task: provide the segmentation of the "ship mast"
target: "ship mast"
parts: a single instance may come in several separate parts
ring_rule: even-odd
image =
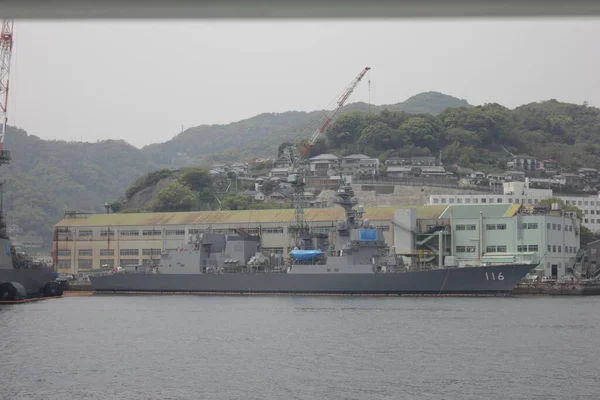
[[[340,206],[344,209],[345,215],[346,229],[351,229],[356,228],[360,225],[364,211],[361,207],[357,210],[353,209],[358,203],[358,199],[354,198],[355,194],[351,186],[340,176],[340,185],[336,192],[336,196],[334,203]]]

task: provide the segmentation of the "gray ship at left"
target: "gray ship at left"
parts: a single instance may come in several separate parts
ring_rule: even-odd
[[[49,297],[61,296],[63,292],[61,284],[57,280],[58,275],[52,268],[41,263],[36,262],[29,257],[25,255],[17,253],[12,245],[7,233],[3,217],[1,202],[0,203],[0,301],[9,301],[22,300],[30,298]],[[2,195],[2,184],[0,184],[0,200]]]

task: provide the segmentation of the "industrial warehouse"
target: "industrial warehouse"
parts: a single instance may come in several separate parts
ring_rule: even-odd
[[[403,256],[408,264],[417,263],[434,267],[467,265],[473,263],[539,262],[538,273],[542,276],[560,278],[574,262],[579,246],[580,221],[575,214],[564,211],[557,207],[551,208],[513,204],[481,204],[428,206],[399,208],[385,207],[366,208],[365,218],[383,230],[386,242],[392,244],[394,252]],[[87,274],[120,266],[151,264],[159,259],[163,251],[184,247],[190,236],[207,232],[246,235],[260,235],[262,252],[266,254],[279,254],[286,256],[294,246],[292,227],[294,223],[294,209],[279,210],[264,210],[118,214],[90,214],[68,213],[55,227],[53,246],[55,264],[60,274]],[[306,209],[306,220],[313,232],[335,234],[335,224],[344,217],[341,208]]]

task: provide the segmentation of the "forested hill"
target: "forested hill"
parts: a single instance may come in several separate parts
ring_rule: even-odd
[[[328,132],[326,141],[319,142],[313,150],[313,154],[329,151],[337,152],[341,154],[362,153],[383,158],[407,155],[438,155],[441,150],[445,164],[456,163],[462,166],[491,170],[495,169],[502,170],[508,154],[502,147],[514,154],[525,154],[542,159],[550,158],[558,161],[561,168],[567,171],[585,167],[600,169],[600,108],[550,101],[524,105],[512,110],[497,104],[490,104],[469,108],[449,108],[437,115],[384,111],[377,115],[369,115],[357,112],[342,115],[333,123]]]
[[[326,111],[301,112],[290,111],[282,113],[266,113],[244,120],[225,125],[204,125],[188,129],[167,142],[147,146],[142,150],[161,163],[176,168],[191,163],[195,164],[202,160],[215,163],[249,159],[255,157],[270,156],[276,152],[280,143],[298,138],[308,138],[322,122]],[[403,102],[389,105],[376,106],[361,102],[349,104],[341,110],[340,114],[355,111],[378,113],[384,110],[436,114],[449,107],[472,107],[467,101],[437,92],[428,92],[415,95]]]
[[[93,143],[72,142],[45,140],[9,126],[4,147],[12,152],[11,164],[0,167],[0,176],[5,182],[4,208],[9,222],[18,224],[26,233],[42,234],[50,241],[52,226],[62,218],[65,209],[104,212],[103,204],[119,198],[141,175],[164,167],[171,168],[211,162],[207,157],[216,151],[227,152],[233,157],[221,154],[220,160],[228,162],[276,153],[279,144],[300,132],[311,134],[315,126],[307,126],[322,119],[323,112],[288,112],[279,114],[267,113],[227,125],[201,126],[189,129],[172,140],[139,149],[123,141],[109,140]],[[437,113],[446,107],[463,106],[471,107],[466,101],[436,92],[417,94],[404,102],[386,106],[371,106],[371,112],[378,112],[384,109]],[[365,102],[347,105],[346,110],[370,110]]]
[[[149,156],[135,147],[123,141],[108,140],[96,143],[87,143],[43,140],[36,136],[26,134],[24,131],[8,127],[4,148],[11,152],[12,159],[9,165],[3,165],[0,169],[0,175],[5,182],[4,195],[4,206],[8,222],[17,224],[26,232],[49,235],[54,224],[62,218],[65,209],[102,212],[104,203],[120,196],[125,188],[139,176],[160,166],[153,162]]]

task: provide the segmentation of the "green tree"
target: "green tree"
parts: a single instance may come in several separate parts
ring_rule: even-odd
[[[198,192],[202,191],[206,189],[210,189],[212,183],[212,179],[208,171],[204,169],[196,168],[187,168],[181,171],[181,175],[178,181],[192,190]]]
[[[191,189],[177,181],[173,181],[158,193],[157,197],[151,207],[153,211],[160,212],[190,211],[196,205],[197,201],[196,195],[194,193]]]

